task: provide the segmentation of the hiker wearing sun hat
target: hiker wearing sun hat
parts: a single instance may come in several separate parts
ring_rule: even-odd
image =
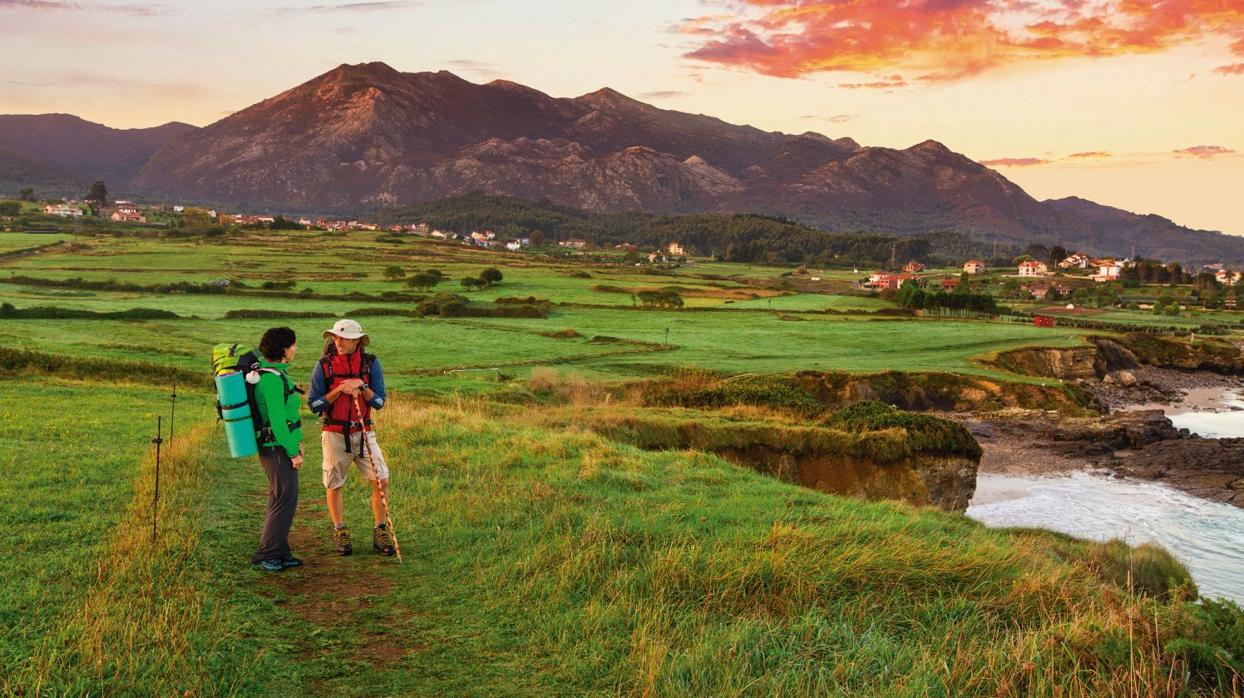
[[[323,355],[314,369],[308,393],[308,407],[322,418],[323,483],[326,489],[327,506],[333,525],[333,537],[338,554],[349,555],[353,550],[348,529],[345,525],[341,491],[351,463],[356,464],[363,478],[370,481],[372,486],[371,506],[374,520],[373,549],[385,555],[393,555],[394,549],[393,536],[388,524],[387,497],[388,469],[372,428],[371,411],[383,408],[386,395],[380,361],[363,349],[370,344],[370,339],[357,321],[343,318],[322,333],[326,340]]]

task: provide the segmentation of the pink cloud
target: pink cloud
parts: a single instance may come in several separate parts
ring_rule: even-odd
[[[1002,158],[987,160],[980,160],[980,164],[990,167],[1026,167],[1042,165],[1050,163],[1052,161],[1044,159],[1031,157],[1025,157],[1021,158]]]
[[[1226,147],[1217,145],[1200,145],[1173,151],[1174,154],[1179,157],[1195,157],[1203,159],[1211,159],[1220,156],[1233,154],[1237,151]]]
[[[874,0],[706,0],[734,11],[727,15],[711,15],[685,21],[680,30],[700,43],[685,55],[691,59],[747,69],[772,76],[795,77],[818,72],[849,71],[880,75],[901,71],[930,82],[963,79],[1003,65],[1037,61],[1159,52],[1181,44],[1217,37],[1232,39],[1232,52],[1244,56],[1244,2],[1234,0],[1103,0],[1091,4],[1083,0],[910,0],[901,3]]]
[[[1244,63],[1235,63],[1237,64],[1226,65],[1218,67],[1213,70],[1214,74],[1227,75],[1244,75]]]

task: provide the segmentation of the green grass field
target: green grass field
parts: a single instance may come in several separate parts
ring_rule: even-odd
[[[587,430],[582,405],[535,394],[533,371],[624,393],[632,380],[712,373],[940,371],[1025,381],[982,362],[996,352],[1028,345],[1076,346],[1087,332],[1003,323],[876,316],[892,302],[847,292],[772,294],[785,269],[702,262],[657,276],[622,266],[475,251],[417,240],[398,245],[367,235],[291,233],[214,241],[72,236],[73,245],[0,262],[0,303],[103,311],[157,307],[186,317],[160,320],[0,319],[0,346],[95,361],[83,379],[0,365],[0,414],[12,435],[0,466],[0,521],[16,544],[0,561],[0,695],[660,695],[1209,695],[1232,690],[1232,613],[1174,598],[1141,596],[1128,582],[1128,568],[1164,589],[1188,574],[1160,550],[1083,542],[1040,531],[989,530],[959,514],[842,498],[778,481],[699,451],[641,451]],[[534,296],[554,303],[547,319],[363,317],[393,393],[376,426],[393,471],[392,506],[405,564],[369,553],[366,489],[354,473],[345,497],[359,555],[332,555],[320,476],[318,430],[305,414],[307,456],[292,542],[306,567],[268,576],[248,566],[266,504],[266,482],[255,459],[229,460],[207,386],[180,386],[177,439],[163,452],[159,540],[151,540],[154,417],[167,412],[169,385],[143,383],[142,365],[200,373],[207,385],[210,346],[222,341],[256,342],[266,327],[289,324],[301,338],[293,377],[305,384],[331,318],[224,320],[231,309],[344,313],[359,308],[400,307],[399,302],[315,300],[264,295],[254,286],[288,278],[319,293],[410,291],[381,273],[394,263],[409,271],[437,267],[449,277],[439,290],[459,292],[458,280],[494,265],[506,275],[500,285],[466,295],[488,307],[496,297]],[[241,279],[255,292],[225,295],[84,290],[63,281],[75,277],[142,284]],[[687,308],[677,311],[634,308],[629,290],[680,286]],[[644,409],[597,390],[592,414]],[[762,407],[739,408],[756,429],[777,419]],[[58,287],[5,282],[13,275],[62,280]]]
[[[216,430],[191,427],[164,457],[160,542],[150,540],[151,463],[142,455],[142,429],[134,428],[124,464],[81,457],[76,477],[106,482],[78,499],[97,514],[60,522],[62,555],[26,553],[5,572],[29,574],[30,584],[6,590],[3,640],[4,690],[17,693],[322,695],[635,694],[1071,695],[1176,686],[1187,660],[1159,648],[1195,621],[1172,606],[1128,594],[1106,571],[1120,549],[1035,532],[990,530],[961,516],[842,499],[787,485],[701,454],[642,452],[589,434],[543,431],[493,413],[484,403],[422,408],[406,402],[381,415],[384,448],[395,470],[392,499],[405,564],[364,552],[344,559],[330,553],[319,475],[312,466],[302,473],[300,514],[291,540],[308,566],[273,577],[247,568],[263,508],[263,477],[254,460],[228,461]],[[30,499],[5,496],[2,513],[20,533],[43,540],[48,523],[29,521]],[[346,491],[347,520],[364,539],[369,516],[357,477]],[[57,431],[60,438],[87,441],[96,429],[87,421]],[[92,386],[63,384],[55,400],[75,404]],[[33,389],[35,381],[13,381],[4,397]],[[318,443],[311,439],[307,459],[318,461]],[[59,593],[47,604],[47,577]],[[1136,644],[1130,657],[1122,642],[1130,636]]]

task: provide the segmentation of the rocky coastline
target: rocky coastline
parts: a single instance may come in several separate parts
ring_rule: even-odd
[[[1052,411],[1015,409],[961,416],[960,421],[970,430],[983,449],[979,472],[1015,475],[1047,475],[1087,470],[1103,472],[1117,478],[1134,478],[1161,482],[1192,495],[1244,508],[1244,438],[1205,438],[1175,427],[1161,410],[1165,406],[1187,409],[1228,409],[1214,403],[1226,390],[1244,391],[1244,378],[1205,371],[1184,371],[1144,365],[1134,369],[1109,372],[1099,380],[1085,379],[1078,382],[1095,396],[1105,412],[1102,416],[1072,417]]]

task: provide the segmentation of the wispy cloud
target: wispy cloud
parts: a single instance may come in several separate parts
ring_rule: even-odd
[[[900,3],[878,0],[704,0],[729,12],[685,19],[678,30],[699,44],[685,55],[689,58],[781,77],[796,77],[818,72],[847,71],[883,75],[898,71],[928,82],[959,80],[1008,64],[1073,58],[1161,52],[1179,45],[1223,37],[1233,41],[1230,52],[1244,57],[1244,4],[1238,0],[1094,0],[912,0]]]
[[[5,83],[25,87],[41,89],[63,89],[106,88],[144,96],[150,96],[162,99],[187,99],[204,95],[209,91],[199,84],[188,82],[153,82],[110,75],[91,73],[83,71],[66,71],[57,73],[40,75],[37,80],[16,81],[6,79]]]
[[[335,3],[296,7],[280,8],[282,12],[294,13],[298,12],[317,13],[366,13],[409,9],[418,7],[421,3],[410,0],[378,0],[367,2]]]
[[[668,99],[689,96],[690,93],[678,90],[658,90],[641,93],[637,96],[641,98],[648,99]]]
[[[442,62],[446,65],[454,68],[479,72],[496,72],[500,69],[494,64],[482,61],[467,59],[452,59]]]
[[[1194,157],[1204,159],[1212,159],[1216,157],[1233,154],[1237,151],[1220,145],[1199,145],[1191,147],[1172,151],[1178,157]]]
[[[1052,161],[1046,159],[1031,157],[1023,157],[1019,158],[1002,158],[978,161],[983,165],[990,167],[1028,167],[1048,164]]]
[[[804,120],[810,120],[825,121],[836,124],[846,123],[855,120],[859,116],[854,114],[840,114],[827,116],[816,114],[808,114],[797,117]]]
[[[1244,75],[1244,63],[1235,63],[1237,64],[1226,65],[1218,67],[1213,70],[1214,74],[1227,75]]]
[[[165,5],[137,3],[120,4],[104,3],[93,3],[87,4],[61,0],[0,0],[0,10],[52,11],[102,13],[121,14],[131,16],[162,16],[174,14],[175,10]]]
[[[1104,151],[1086,151],[1069,154],[1069,157],[1081,159],[1086,158],[1107,158],[1112,157],[1111,153]]]

